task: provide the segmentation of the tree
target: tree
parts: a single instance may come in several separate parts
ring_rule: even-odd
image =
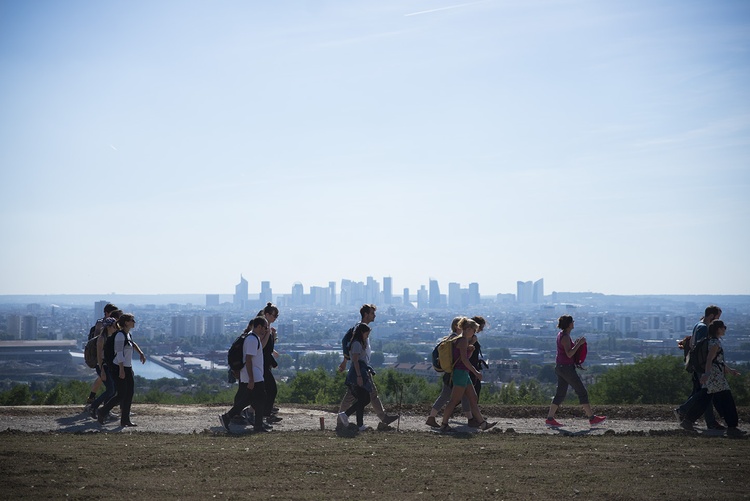
[[[665,355],[656,357],[650,356],[640,360],[632,365],[625,365],[610,369],[600,377],[598,381],[589,387],[589,393],[593,402],[603,404],[675,404],[684,401],[691,389],[690,379],[685,371],[682,359],[675,356]]]

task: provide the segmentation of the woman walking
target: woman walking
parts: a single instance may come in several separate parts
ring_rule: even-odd
[[[264,374],[266,397],[264,408],[264,418],[268,424],[278,423],[283,419],[276,415],[275,408],[275,401],[277,394],[277,385],[272,370],[278,366],[275,356],[279,355],[274,349],[277,339],[276,329],[270,325],[275,322],[279,316],[279,309],[269,301],[266,306],[257,314],[267,320],[269,327],[268,335],[263,346]]]
[[[553,428],[564,426],[555,419],[556,412],[566,397],[568,387],[572,386],[577,395],[591,426],[604,422],[607,416],[598,416],[594,414],[589,403],[588,393],[576,370],[576,363],[573,357],[585,342],[585,337],[578,338],[575,342],[571,341],[570,333],[574,328],[574,321],[571,315],[564,315],[558,318],[558,329],[562,329],[557,333],[557,351],[555,372],[557,376],[557,390],[549,409],[546,425]]]
[[[356,424],[360,431],[371,429],[363,423],[364,408],[370,403],[372,387],[370,360],[370,349],[368,341],[371,329],[366,323],[360,323],[356,327],[352,337],[352,342],[350,348],[351,365],[346,379],[346,383],[355,399],[354,403],[344,412],[339,414],[339,421],[348,422],[349,415],[356,414]]]

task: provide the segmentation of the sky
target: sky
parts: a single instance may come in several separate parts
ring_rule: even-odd
[[[415,290],[434,278],[446,293],[449,282],[480,283],[480,294],[516,293],[516,282],[544,279],[546,291],[588,291],[609,294],[750,294],[750,4],[746,1],[642,0],[454,1],[449,0],[189,1],[0,0],[0,294],[128,294],[231,293],[242,274],[254,294],[267,279],[276,293],[289,293],[294,282],[325,287],[331,281],[392,278],[394,291]]]

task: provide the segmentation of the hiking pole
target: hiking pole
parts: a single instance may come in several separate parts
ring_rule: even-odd
[[[402,384],[400,387],[399,405],[398,410],[398,415],[399,415],[397,423],[397,432],[400,431],[400,422],[402,406],[403,386]]]

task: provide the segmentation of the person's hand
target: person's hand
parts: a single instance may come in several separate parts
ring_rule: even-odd
[[[124,369],[120,369],[119,374],[120,379],[125,379],[125,373]]]
[[[482,372],[479,372],[479,370],[476,374],[476,378],[481,381],[482,379]]]
[[[363,386],[363,378],[360,374],[360,376],[357,376],[357,386]]]
[[[145,364],[146,360],[146,358],[145,354],[141,353],[140,354],[140,360],[142,364]]]
[[[252,381],[247,384],[247,388],[250,390],[253,390],[254,388],[254,381]]]
[[[338,369],[339,372],[344,372],[344,371],[346,367],[347,360],[345,358],[339,366]]]
[[[106,371],[102,368],[100,376],[100,378],[103,382],[106,381]]]

